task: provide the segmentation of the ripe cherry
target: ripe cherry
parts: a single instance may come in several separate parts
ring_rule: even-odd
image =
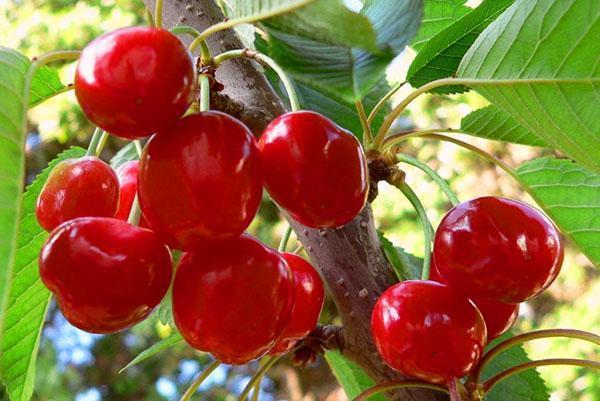
[[[152,231],[134,226],[126,222],[112,218],[84,217],[66,222],[53,231],[41,252],[39,261],[41,280],[55,295],[59,306],[67,320],[76,327],[92,333],[113,333],[127,328],[145,319],[165,295],[170,284],[172,273],[172,263],[169,251]]]
[[[173,288],[173,310],[175,322],[186,341],[195,348],[212,354],[221,361],[228,364],[244,364],[263,355],[273,346],[281,334],[290,317],[293,304],[294,290],[291,271],[281,255],[250,236],[245,234],[226,242],[199,248],[193,252],[184,254],[178,266]]]
[[[78,63],[75,78],[75,92],[80,105],[90,120],[108,132],[129,139],[147,136],[171,125],[182,116],[192,102],[195,90],[195,72],[191,55],[180,40],[167,30],[148,27],[130,27],[113,31],[103,35],[88,44],[82,52]]]
[[[563,246],[561,237],[557,229],[549,219],[532,207],[524,203],[508,199],[495,197],[482,197],[462,203],[450,210],[442,220],[436,232],[433,256],[440,274],[448,284],[470,296],[484,297],[507,303],[520,303],[537,295],[550,285],[559,273],[563,258]]]
[[[188,116],[178,121],[175,125],[152,138],[147,145],[141,159],[138,191],[141,208],[150,225],[164,241],[174,248],[192,250],[208,241],[214,242],[227,240],[239,236],[247,227],[255,216],[261,200],[263,177],[256,142],[248,128],[235,118],[220,112],[212,111]]]
[[[454,378],[463,377],[475,367],[481,357],[486,341],[486,327],[480,312],[468,299],[448,286],[428,280],[401,282],[387,289],[377,302],[373,311],[371,325],[375,343],[384,361],[391,367],[404,375],[417,378],[434,383],[447,383]]]
[[[96,157],[88,156],[78,159],[70,159],[59,162],[50,173],[46,182],[38,198],[36,206],[36,217],[42,228],[49,232],[62,223],[75,218],[88,216],[107,217],[113,217],[117,210],[119,199],[119,184],[116,174],[110,166]]]
[[[265,173],[265,185],[271,197],[295,219],[306,226],[320,228],[340,226],[352,220],[361,210],[365,203],[368,190],[368,183],[366,161],[360,144],[354,136],[325,117],[317,113],[309,111],[300,111],[285,114],[275,119],[268,125],[259,141],[259,145]]]
[[[519,304],[508,304],[491,299],[482,297],[470,297],[470,299],[481,313],[484,319],[486,325],[488,342],[509,330],[517,319],[519,311]],[[435,264],[432,260],[430,275],[430,279],[443,284],[447,284],[444,279],[440,276]]]
[[[290,318],[275,346],[268,353],[272,355],[280,354],[289,351],[298,341],[306,336],[315,328],[324,303],[324,288],[320,277],[313,267],[306,261],[302,258],[292,253],[281,253],[292,272],[294,284],[294,303]]]

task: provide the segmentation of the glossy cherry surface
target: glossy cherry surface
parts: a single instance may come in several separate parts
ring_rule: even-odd
[[[563,246],[560,234],[551,221],[539,211],[524,203],[499,197],[482,197],[462,203],[450,210],[442,220],[436,232],[433,255],[440,274],[448,284],[470,296],[476,296],[494,299],[506,303],[520,303],[537,295],[550,285],[559,273],[563,259]]]
[[[446,285],[432,281],[418,280],[420,281],[406,281],[395,285],[386,290],[377,302],[373,311],[371,325],[375,343],[384,361],[391,367],[404,375],[436,383],[446,383],[453,378],[463,377],[475,367],[481,357],[486,341],[486,328],[482,317],[477,309],[469,300]]]
[[[275,346],[268,353],[272,355],[283,353],[289,351],[298,341],[306,336],[315,329],[324,303],[324,290],[322,280],[312,265],[302,258],[292,253],[281,253],[292,272],[294,285],[294,303],[290,318]]]
[[[294,291],[292,273],[281,255],[250,236],[245,234],[227,242],[201,248],[191,253],[185,253],[178,266],[173,289],[173,310],[175,322],[186,341],[195,348],[211,353],[222,362],[230,364],[244,364],[263,355],[274,345],[289,320],[293,304]]]
[[[49,232],[62,223],[75,218],[88,216],[107,217],[113,217],[117,210],[119,199],[119,184],[116,174],[110,166],[96,157],[88,156],[82,158],[65,160],[57,164],[50,174],[38,198],[36,206],[36,216],[39,223],[45,230]]]
[[[131,225],[124,221],[112,218],[84,217],[64,223],[53,231],[41,252],[39,261],[41,280],[55,295],[60,308],[67,320],[76,327],[92,333],[113,333],[127,328],[143,320],[162,299],[166,293],[170,284],[172,273],[171,256],[168,249],[152,231]]]
[[[265,174],[265,185],[271,197],[295,219],[306,226],[320,228],[340,226],[352,220],[361,210],[365,203],[368,190],[368,182],[366,161],[360,144],[353,135],[322,115],[309,111],[299,111],[285,114],[275,119],[268,125],[260,139],[259,143]]]
[[[75,78],[75,91],[79,104],[90,120],[108,132],[129,139],[147,136],[169,126],[182,116],[192,102],[195,89],[195,75],[193,63],[190,53],[178,38],[166,30],[148,27],[130,27],[112,31],[97,38],[88,44],[83,50],[78,63]]]
[[[219,242],[239,236],[247,227],[255,216],[261,200],[263,177],[256,142],[248,128],[236,119],[221,112],[211,111],[188,116],[180,120],[166,132],[158,134],[149,141],[142,156],[139,175],[139,199],[143,213],[152,228],[171,246],[179,249],[192,250],[206,242]]]

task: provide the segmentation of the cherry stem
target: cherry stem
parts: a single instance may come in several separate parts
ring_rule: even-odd
[[[368,389],[364,391],[352,400],[355,401],[364,401],[373,396],[382,392],[398,389],[405,388],[421,388],[435,390],[449,394],[448,389],[440,385],[430,383],[422,381],[414,380],[403,380],[399,381],[390,382],[379,384]]]
[[[146,17],[147,22],[149,26],[154,27],[155,25],[154,17],[149,9],[146,9],[145,15]]]
[[[198,30],[197,30],[193,27],[186,25],[181,25],[171,28],[169,31],[174,34],[177,35],[187,34],[195,38],[196,37],[200,34]]]
[[[62,61],[70,61],[77,60],[82,52],[78,50],[68,50],[66,51],[57,51],[48,53],[38,57],[33,58],[32,61],[35,65],[36,69],[42,66],[53,62]]]
[[[91,139],[86,152],[86,156],[99,156],[101,152],[106,141],[108,135],[105,131],[98,127],[97,127],[94,132]]]
[[[301,244],[300,243],[292,253],[295,254],[299,254],[299,252],[301,252],[304,248],[305,247]]]
[[[138,158],[141,158],[143,151],[143,149],[140,140],[134,140],[133,142],[137,152]]]
[[[141,209],[137,193],[136,193],[133,200],[131,209],[128,218],[127,222],[133,225],[138,225],[141,215]]]
[[[243,390],[239,397],[237,401],[245,401],[245,400],[252,389],[262,378],[271,367],[279,360],[281,356],[277,356],[269,359],[265,358],[263,360],[267,359],[264,363],[251,379]]]
[[[254,387],[251,399],[251,401],[258,401],[260,392],[261,386],[262,381],[266,372],[260,376]],[[268,362],[268,358],[264,358],[259,362],[261,366],[265,366],[263,365]]]
[[[288,242],[292,232],[292,228],[288,223],[286,230],[283,235],[281,239],[279,244],[278,249],[279,252],[283,252],[286,250]]]
[[[405,163],[413,166],[419,169],[425,173],[441,188],[454,207],[455,206],[460,203],[455,192],[451,189],[447,181],[443,178],[434,170],[426,164],[408,155],[404,154],[396,154],[396,160],[401,163]]]
[[[546,359],[524,363],[508,369],[492,377],[483,383],[482,388],[485,393],[489,391],[497,384],[503,380],[521,372],[527,370],[545,366],[555,366],[562,365],[575,366],[592,369],[600,370],[600,362],[586,360],[562,358],[552,358],[550,359]]]
[[[220,361],[216,360],[209,365],[205,370],[201,372],[198,376],[192,383],[182,396],[180,401],[188,401],[200,386],[208,377],[221,363]]]
[[[200,84],[200,111],[206,111],[210,110],[210,79],[208,75],[204,74],[200,74],[199,78]]]
[[[403,85],[407,83],[407,81],[403,81],[405,82],[400,82],[393,86],[377,103],[373,108],[370,113],[367,120],[370,127],[377,114],[381,109],[387,102]]]
[[[423,227],[424,235],[424,247],[423,264],[421,276],[421,280],[428,280],[430,275],[430,265],[433,233],[433,229],[427,216],[425,208],[416,194],[409,185],[403,181],[398,183],[391,183],[395,186],[403,193],[410,202],[417,213]]]
[[[573,338],[593,343],[600,346],[600,336],[584,331],[569,329],[549,329],[545,330],[539,330],[515,336],[501,342],[495,346],[486,353],[470,376],[470,382],[478,383],[482,372],[485,366],[496,356],[506,350],[514,346],[522,344],[533,340],[547,338]]]
[[[464,392],[464,387],[458,378],[454,378],[452,379],[451,379],[448,385],[449,392],[450,396],[450,401],[464,401],[464,397],[462,396],[461,391]]]
[[[368,122],[364,107],[361,101],[359,99],[355,104],[355,105],[361,125],[363,129],[363,144],[365,148],[371,143],[372,139],[372,133],[371,128]]]
[[[184,25],[180,25],[182,26],[177,26],[170,29],[170,32],[177,35],[183,34],[187,34],[195,38],[195,40],[200,36],[200,32],[194,28],[190,26]],[[212,60],[212,56],[207,44],[205,40],[200,40],[197,46],[201,47],[200,48],[200,58],[201,64],[206,65],[210,64]],[[189,48],[190,52],[194,51],[191,47],[193,43],[193,41]]]
[[[155,25],[158,29],[163,27],[163,0],[156,0],[155,7]]]
[[[262,64],[267,66],[275,72],[284,85],[290,104],[292,111],[300,110],[300,104],[292,81],[282,68],[271,58],[261,53],[248,49],[237,49],[222,53],[214,57],[213,63],[217,66],[229,59],[243,57],[255,60]]]

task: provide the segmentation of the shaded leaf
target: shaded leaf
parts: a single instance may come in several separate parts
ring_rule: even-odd
[[[110,161],[110,164],[115,170],[127,162],[133,160],[137,160],[139,159],[137,151],[135,146],[133,142],[131,142],[119,150],[113,157]]]
[[[172,334],[149,347],[136,356],[136,357],[125,366],[118,372],[121,373],[127,369],[144,361],[166,350],[179,343],[183,342],[183,337],[178,332]]]
[[[383,233],[377,232],[384,252],[390,263],[393,267],[399,281],[413,280],[417,280],[421,278],[421,274],[423,262],[422,258],[419,258],[407,252],[401,247],[397,247],[385,237]]]
[[[325,358],[338,381],[343,388],[348,398],[351,400],[357,396],[363,391],[375,385],[376,384],[359,366],[345,358],[342,354],[337,351],[327,351],[325,354]],[[385,397],[380,394],[368,398],[368,400],[375,401],[385,401]]]

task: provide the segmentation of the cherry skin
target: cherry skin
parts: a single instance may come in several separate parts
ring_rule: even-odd
[[[373,311],[371,325],[375,343],[384,361],[391,367],[402,374],[434,383],[447,383],[454,378],[463,377],[475,367],[481,357],[486,341],[486,327],[480,312],[468,299],[448,286],[429,280],[404,281],[391,287],[378,299]]]
[[[93,216],[100,217],[113,217],[117,210],[119,199],[119,184],[116,174],[110,166],[96,157],[89,156],[81,158],[65,160],[57,164],[50,174],[38,198],[36,206],[36,216],[40,226],[49,232],[64,222],[79,217]]]
[[[482,297],[470,297],[470,299],[481,313],[484,319],[486,325],[488,342],[496,338],[510,329],[518,317],[519,309],[519,304],[508,304],[491,299]],[[430,273],[430,280],[438,282],[443,284],[447,284],[444,279],[440,276],[434,261],[432,261]]]
[[[141,208],[150,225],[167,244],[176,249],[192,250],[206,242],[224,241],[239,236],[247,227],[255,216],[261,200],[263,179],[257,145],[249,129],[235,118],[221,112],[211,111],[188,116],[178,121],[174,126],[152,138],[147,145],[141,159],[138,191]]]
[[[483,197],[461,203],[446,214],[436,231],[433,255],[440,274],[448,284],[467,295],[488,298],[507,303],[519,303],[538,295],[551,284],[559,273],[563,259],[563,246],[560,234],[551,221],[540,212],[525,203],[498,197]]]
[[[274,345],[289,320],[293,305],[294,288],[292,274],[287,264],[281,255],[247,234],[226,242],[199,248],[195,251],[183,255],[176,272],[173,289],[173,311],[175,322],[185,340],[196,349],[211,353],[222,362],[229,364],[244,364],[263,355]]]
[[[146,318],[165,295],[169,287],[172,274],[171,253],[152,231],[137,227],[118,219],[97,217],[83,217],[66,222],[53,231],[41,251],[39,261],[41,280],[54,294],[63,314],[72,325],[91,333],[113,333],[130,327]]]
[[[88,44],[82,52],[77,66],[75,78],[75,91],[79,104],[89,119],[104,130],[124,138],[132,139],[147,136],[171,125],[182,116],[192,102],[195,90],[195,71],[191,55],[180,40],[167,30],[148,27],[130,27],[112,31],[97,38]]]
[[[362,209],[366,201],[368,186],[366,161],[360,144],[353,135],[322,115],[311,111],[300,111],[283,114],[268,125],[259,141],[259,145],[265,173],[265,185],[273,200],[289,213],[295,220],[309,227],[322,228],[341,226],[353,219]]]
[[[316,327],[324,302],[324,290],[322,280],[314,268],[306,261],[302,258],[292,253],[282,253],[282,257],[284,258],[292,272],[294,285],[294,303],[290,318],[275,346],[269,352],[270,356],[284,353],[288,351],[300,340],[308,335]]]

